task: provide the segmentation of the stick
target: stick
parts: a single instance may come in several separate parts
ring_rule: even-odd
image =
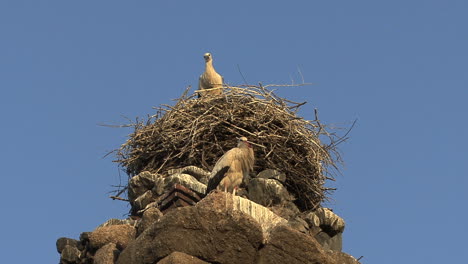
[[[114,200],[129,201],[130,201],[130,200],[116,196],[110,196],[108,197]]]

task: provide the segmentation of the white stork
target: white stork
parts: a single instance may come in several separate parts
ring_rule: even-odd
[[[234,196],[237,189],[242,182],[243,178],[247,176],[253,169],[254,161],[255,161],[253,149],[251,144],[246,137],[239,137],[237,147],[231,149],[224,154],[216,163],[211,173],[208,184],[206,193],[208,194],[210,191],[216,188],[224,190],[226,192],[232,192]]]
[[[198,88],[199,92],[199,96],[212,95],[218,95],[222,94],[223,82],[223,77],[217,73],[213,66],[213,61],[212,56],[209,52],[204,54],[205,64],[205,71],[199,78],[199,83]],[[201,91],[206,89],[210,89],[203,92]]]

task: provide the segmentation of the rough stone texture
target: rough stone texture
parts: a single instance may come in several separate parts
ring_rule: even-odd
[[[79,243],[80,242],[74,239],[64,237],[60,237],[62,238],[57,239],[56,244],[56,246],[58,253],[62,253],[63,249],[68,245],[74,247],[78,247]]]
[[[309,227],[306,221],[299,217],[297,217],[288,221],[288,226],[302,233],[308,233]]]
[[[188,174],[194,177],[199,181],[204,184],[207,185],[209,178],[210,174],[212,174],[208,171],[205,171],[204,169],[196,167],[197,166],[186,166],[186,167],[178,169],[172,169],[168,171],[169,176],[170,175],[179,173]]]
[[[330,257],[330,258],[334,260],[334,263],[339,264],[360,264],[360,263],[357,259],[352,256],[342,252],[331,251],[327,251],[327,253]]]
[[[79,238],[81,243],[84,243],[89,241],[89,237],[91,233],[92,232],[83,232],[81,233]]]
[[[307,221],[310,226],[317,226],[321,227],[323,231],[327,233],[328,235],[333,236],[338,233],[342,233],[345,227],[345,223],[343,219],[337,215],[331,210],[327,208],[318,208],[318,209],[305,215],[304,219]]]
[[[282,204],[271,207],[270,208],[274,213],[284,218],[288,221],[287,225],[292,228],[301,232],[309,234],[309,230],[310,228],[308,223],[302,218],[301,217],[301,212],[293,202],[287,202]]]
[[[145,193],[145,192],[154,188],[157,181],[162,178],[161,175],[151,173],[147,171],[144,171],[139,174],[131,178],[129,182],[128,183],[128,200],[129,198],[131,204],[133,205],[133,201],[140,196]]]
[[[106,221],[106,222],[98,226],[99,227],[101,227],[113,225],[124,225],[122,224],[134,225],[136,221],[130,218],[124,219],[119,219],[113,218]]]
[[[342,233],[338,233],[332,237],[330,237],[327,233],[323,232],[318,232],[314,237],[321,245],[325,250],[341,251],[342,249]]]
[[[188,174],[178,173],[165,177],[145,171],[132,178],[129,183],[128,197],[132,206],[131,212],[136,215],[150,204],[156,201],[160,195],[174,186],[174,184],[180,184],[190,189],[199,194],[204,194],[206,190],[206,185],[202,184],[194,177]]]
[[[205,194],[207,186],[201,183],[194,177],[188,174],[180,174],[178,173],[165,178],[164,179],[164,185],[165,185],[164,189],[170,189],[173,185],[177,183],[182,185],[200,194]]]
[[[132,241],[135,237],[136,231],[134,227],[129,225],[110,225],[112,226],[99,227],[90,234],[89,235],[89,246],[93,249],[98,249],[109,243],[115,243],[119,249],[125,248],[131,240]]]
[[[355,258],[342,252],[342,234],[346,223],[329,208],[320,208],[312,212],[301,212],[292,201],[293,197],[289,195],[284,187],[276,177],[278,173],[270,169],[261,173],[247,184],[246,195],[265,204],[274,205],[269,208],[244,198],[216,190],[212,192],[194,206],[171,209],[162,214],[154,200],[177,182],[202,194],[206,187],[193,176],[185,174],[185,170],[165,178],[148,172],[139,174],[137,179],[133,180],[133,204],[140,208],[146,208],[139,212],[140,220],[124,219],[110,219],[92,232],[85,232],[80,235],[80,241],[67,238],[57,239],[57,250],[61,255],[60,264],[109,264],[118,263],[122,264],[143,263],[153,264],[188,263],[280,263],[360,264]],[[153,201],[153,205],[146,204]]]
[[[262,171],[255,177],[260,178],[271,179],[275,179],[283,183],[286,181],[286,176],[285,174],[275,170],[271,169],[267,169]]]
[[[83,254],[86,254],[87,249],[88,250],[89,238],[89,234],[91,234],[91,232],[82,232],[80,235],[79,239],[79,243],[78,248],[79,250],[83,251]]]
[[[182,252],[173,252],[168,256],[156,263],[159,264],[183,264],[210,264],[193,256],[191,256]]]
[[[165,187],[165,178],[163,177],[160,177],[156,178],[153,189],[152,188],[153,193],[157,196],[160,196],[164,194],[166,190]]]
[[[208,208],[212,208],[216,210],[226,210],[226,202],[228,210],[240,211],[250,216],[260,224],[263,233],[264,239],[267,239],[270,230],[275,227],[279,225],[286,225],[288,221],[280,217],[267,208],[263,206],[251,201],[248,199],[237,196],[232,197],[232,194],[227,193],[219,191],[212,191],[209,195],[199,202],[197,206],[203,206]]]
[[[297,207],[293,202],[288,202],[284,203],[269,207],[274,213],[284,218],[289,221],[290,220],[295,218],[300,214],[300,210]]]
[[[94,264],[94,254],[89,253],[91,252],[87,252],[83,253],[82,251],[82,255],[78,263],[81,264]]]
[[[250,200],[259,204],[266,206],[271,206],[279,204],[285,203],[292,200],[291,196],[285,187],[278,181],[274,179],[255,178],[250,180],[247,187],[248,191],[248,196]]]
[[[153,190],[149,190],[147,191],[133,200],[132,206],[132,210],[133,212],[137,212],[145,208],[146,208],[147,205],[153,202],[157,199],[157,196],[153,194]]]
[[[160,210],[154,207],[151,207],[144,212],[142,217],[138,222],[136,226],[136,237],[137,237],[150,226],[159,220],[163,215]]]
[[[321,247],[315,239],[285,226],[278,226],[273,231],[272,229],[268,243],[259,252],[258,259],[258,263],[265,264],[287,263],[290,264],[296,263],[331,264],[336,264],[332,259]]]
[[[159,201],[158,200],[153,202],[152,202],[147,205],[146,206],[144,209],[137,211],[137,215],[141,215],[147,210],[151,208],[158,208]]]
[[[210,262],[227,263],[253,263],[263,239],[260,225],[249,216],[237,210],[227,209],[220,210],[209,203],[199,203],[195,206],[173,209],[145,231],[120,254],[117,264],[152,264],[176,251],[182,252]]]
[[[79,261],[81,254],[80,250],[77,249],[77,247],[69,245],[66,245],[63,249],[61,253],[61,263],[76,263]]]
[[[114,264],[120,252],[117,248],[116,244],[112,243],[109,243],[97,250],[94,256],[94,264]]]

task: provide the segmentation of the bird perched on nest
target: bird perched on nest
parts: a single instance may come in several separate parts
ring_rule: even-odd
[[[205,71],[199,78],[199,84],[198,88],[199,92],[199,96],[212,95],[218,95],[222,94],[223,82],[223,77],[217,73],[213,66],[213,61],[212,56],[209,52],[204,54],[205,64]],[[202,90],[210,89],[206,91],[202,91]]]
[[[243,178],[247,176],[253,169],[254,161],[255,161],[253,149],[251,144],[246,137],[240,137],[238,140],[238,145],[225,153],[216,163],[211,173],[206,192],[208,194],[212,190],[216,188],[222,189],[226,192],[231,192],[235,195],[236,190],[242,182]]]

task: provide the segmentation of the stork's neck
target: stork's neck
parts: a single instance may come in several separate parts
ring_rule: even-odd
[[[238,147],[241,148],[252,148],[252,145],[248,142],[247,142],[242,141],[238,143]]]
[[[212,60],[210,60],[206,62],[205,67],[205,71],[215,71],[214,69]]]

